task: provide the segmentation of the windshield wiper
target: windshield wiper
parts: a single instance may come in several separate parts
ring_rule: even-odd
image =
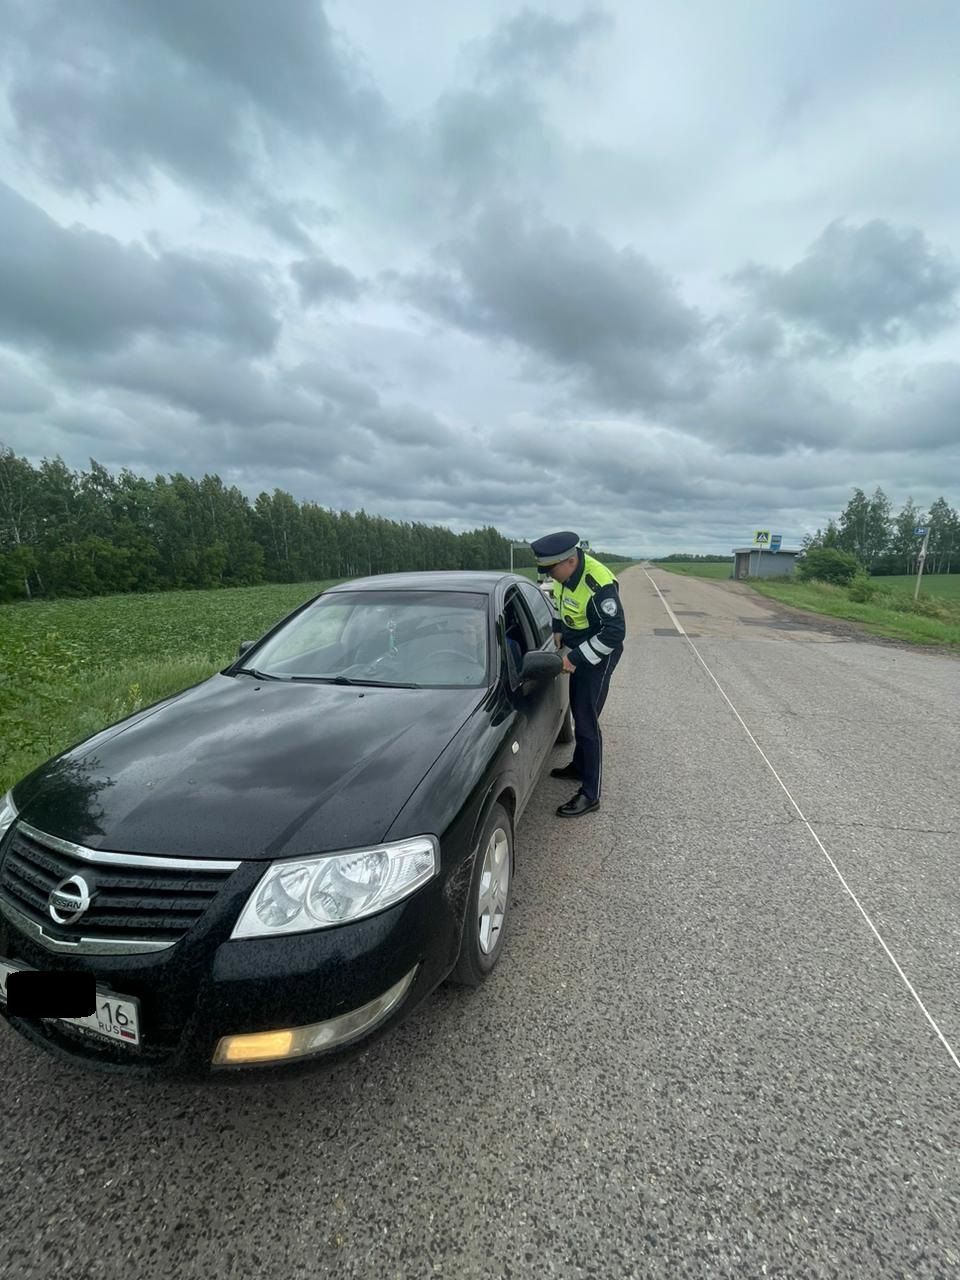
[[[324,683],[351,686],[382,687],[395,688],[408,688],[415,689],[423,687],[414,683],[383,681],[356,678],[339,675],[333,677],[315,676],[299,676],[295,675],[288,678],[293,681]]]
[[[262,672],[254,668],[243,667],[235,670],[234,675],[248,675],[261,680],[280,680],[284,678]]]

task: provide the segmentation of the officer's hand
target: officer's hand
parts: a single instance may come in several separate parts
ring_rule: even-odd
[[[565,653],[562,657],[562,666],[565,673],[571,674],[575,672],[576,669]]]

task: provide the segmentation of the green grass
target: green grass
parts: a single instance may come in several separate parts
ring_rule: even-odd
[[[851,600],[846,589],[822,583],[804,583],[794,580],[748,580],[748,585],[760,594],[798,608],[858,623],[873,634],[925,646],[960,647],[960,574],[952,575],[926,575],[922,581],[920,599],[916,607],[913,603],[914,576],[906,575],[871,578],[878,592],[874,599],[862,603]],[[732,563],[658,562],[657,567],[682,575],[718,579],[730,579]]]
[[[960,573],[953,574],[927,574],[921,580],[920,593],[921,599],[925,596],[960,601]],[[881,591],[892,590],[907,592],[912,597],[916,583],[916,574],[906,575],[878,576],[871,579]]]
[[[202,591],[185,591],[0,605],[0,794],[44,760],[112,723],[204,679],[234,660],[240,640],[257,638],[290,611],[332,583],[328,581]],[[536,569],[517,570],[535,581]]]
[[[296,583],[213,591],[187,591],[0,606],[0,793],[43,760],[113,722],[201,680],[234,660],[241,639],[254,639],[329,583]]]
[[[845,588],[817,582],[805,583],[789,580],[761,581],[751,578],[748,585],[760,594],[794,607],[856,622],[873,634],[924,646],[960,647],[960,596],[948,592],[938,598],[922,597],[915,612],[911,593],[904,590],[897,580],[877,577],[871,580],[880,590],[874,599],[861,603],[851,600]],[[895,585],[888,591],[880,585],[892,581]]]
[[[691,576],[715,579],[730,579],[733,571],[733,561],[722,563],[700,562],[654,562],[656,567],[686,576]]]

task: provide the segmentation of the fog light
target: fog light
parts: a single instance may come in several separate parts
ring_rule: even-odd
[[[294,1031],[287,1030],[255,1034],[234,1036],[221,1039],[214,1062],[237,1063],[279,1059],[289,1056],[294,1040]]]
[[[401,1001],[411,985],[417,971],[417,966],[392,987],[366,1005],[332,1019],[296,1028],[259,1033],[233,1035],[221,1038],[212,1060],[215,1066],[240,1065],[293,1059],[332,1048],[356,1039],[385,1019]]]

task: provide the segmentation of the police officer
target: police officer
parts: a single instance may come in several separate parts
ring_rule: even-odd
[[[616,579],[610,570],[583,550],[578,535],[568,530],[541,538],[530,544],[539,569],[553,578],[553,598],[556,610],[553,625],[556,647],[568,649],[563,656],[563,669],[571,675],[570,703],[575,725],[575,753],[570,764],[551,770],[552,776],[580,781],[580,788],[574,797],[556,810],[561,817],[577,817],[599,808],[602,779],[602,737],[598,722],[607,694],[610,678],[620,658],[625,636],[625,622]]]

